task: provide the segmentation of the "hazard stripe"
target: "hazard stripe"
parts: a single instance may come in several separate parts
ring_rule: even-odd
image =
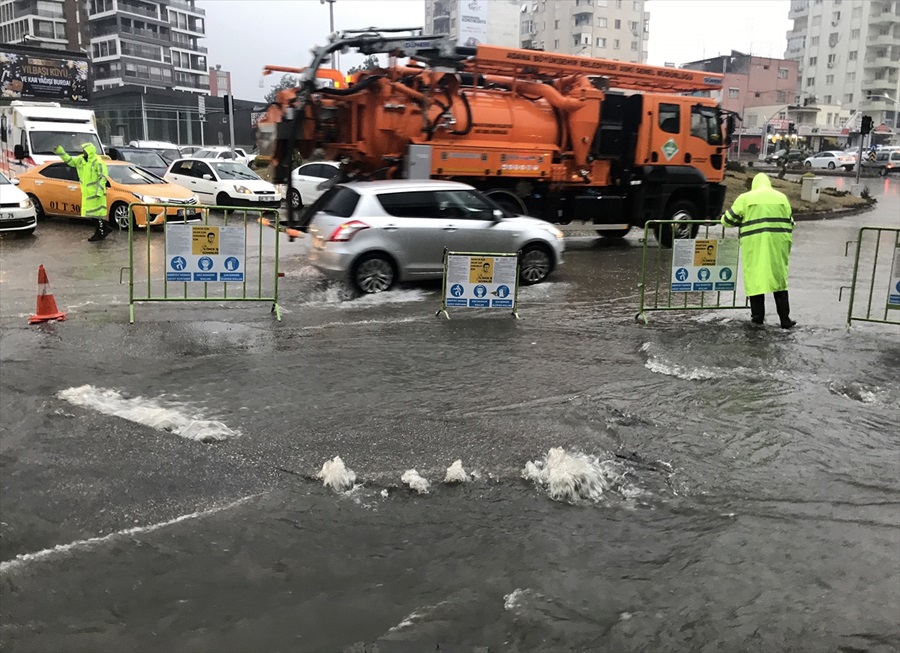
[[[743,238],[764,233],[781,233],[792,234],[792,228],[772,227],[765,227],[763,228],[759,228],[748,231],[741,231],[739,238]]]
[[[51,295],[52,293],[50,292],[49,283],[45,284],[38,284],[38,295],[41,296]]]
[[[747,227],[753,225],[765,223],[769,223],[792,224],[791,218],[779,217],[764,217],[751,220],[743,222],[743,227]]]

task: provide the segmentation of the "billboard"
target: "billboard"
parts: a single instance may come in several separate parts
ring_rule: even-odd
[[[21,47],[5,44],[0,46],[0,100],[32,99],[76,103],[87,103],[90,98],[89,64],[86,55],[81,54]]]
[[[458,45],[465,46],[475,46],[487,43],[488,13],[488,0],[458,0],[457,11],[459,31],[458,38]]]

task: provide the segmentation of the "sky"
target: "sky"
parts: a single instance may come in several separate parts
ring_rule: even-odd
[[[261,71],[265,64],[301,67],[309,64],[311,47],[325,43],[329,31],[329,5],[316,0],[198,0],[197,5],[206,10],[206,37],[202,43],[209,49],[208,62],[232,73],[233,90],[239,99],[261,101],[270,86],[280,80],[280,73],[262,78]],[[787,17],[791,0],[647,0],[646,9],[650,14],[649,64],[660,65],[671,62],[676,64],[738,51],[776,58],[783,57],[791,22]],[[424,0],[336,0],[333,6],[335,30],[368,27],[420,27],[424,21]],[[344,70],[361,62],[362,56],[352,54],[341,57],[340,67]]]

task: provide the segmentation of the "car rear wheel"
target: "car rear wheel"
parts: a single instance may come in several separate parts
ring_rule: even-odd
[[[672,247],[675,239],[694,238],[700,229],[698,224],[678,224],[670,225],[658,224],[655,233],[657,241],[661,247],[667,249]],[[676,221],[689,221],[699,219],[699,213],[693,202],[686,200],[679,200],[671,204],[666,211],[667,220]]]
[[[828,162],[827,166],[829,170],[834,170],[835,168],[836,167],[834,162],[833,161],[829,161],[831,162]]]
[[[117,202],[111,207],[109,215],[109,222],[111,226],[119,229],[126,230],[129,228],[129,220],[134,218],[133,216],[129,216],[129,206],[122,202]]]
[[[295,210],[302,209],[303,207],[302,199],[298,190],[293,188],[291,191],[291,207]]]
[[[547,247],[542,245],[532,245],[523,249],[519,265],[519,272],[520,282],[524,285],[532,285],[544,281],[551,271],[553,266],[553,260],[552,255]]]
[[[373,294],[389,290],[394,285],[396,278],[396,271],[393,261],[383,254],[373,253],[362,257],[354,267],[351,279],[355,288],[364,294]]]

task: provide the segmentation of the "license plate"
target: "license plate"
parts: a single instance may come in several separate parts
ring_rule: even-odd
[[[0,215],[0,219],[4,220],[8,220],[13,219],[15,218],[14,214],[8,213],[3,213],[1,214]]]

